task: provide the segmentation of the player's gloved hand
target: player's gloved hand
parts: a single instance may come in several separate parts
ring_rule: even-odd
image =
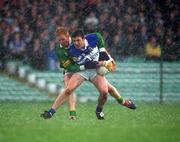
[[[85,66],[85,69],[94,69],[98,67],[99,66],[99,62],[95,61],[89,61],[91,62],[86,62],[84,66]]]
[[[109,71],[110,72],[111,72],[115,71],[116,67],[115,61],[112,59],[105,61],[101,61],[100,60],[99,65],[102,65],[106,67]]]
[[[44,118],[45,119],[49,119],[53,116],[52,115],[49,111],[44,111],[40,116]]]

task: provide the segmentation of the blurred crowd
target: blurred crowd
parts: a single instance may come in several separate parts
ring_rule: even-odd
[[[0,0],[0,54],[1,64],[8,59],[20,60],[28,63],[33,67],[39,69],[45,69],[56,70],[58,61],[54,50],[55,45],[58,41],[55,36],[55,31],[57,26],[65,26],[69,28],[71,33],[72,32],[79,28],[84,29],[85,33],[95,32],[99,32],[103,35],[109,52],[117,59],[124,59],[131,56],[138,56],[148,60],[149,59],[159,60],[162,56],[164,60],[171,61],[176,61],[180,59],[180,18],[179,13],[180,9],[178,0],[163,0],[165,1],[157,0]]]

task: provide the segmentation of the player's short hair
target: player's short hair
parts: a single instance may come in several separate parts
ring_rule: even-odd
[[[84,31],[81,29],[77,29],[79,30],[74,31],[71,36],[73,38],[77,37],[81,37],[84,38],[85,34],[84,36]]]
[[[56,34],[57,36],[62,35],[68,35],[69,33],[69,32],[68,28],[64,27],[57,27],[56,32]]]

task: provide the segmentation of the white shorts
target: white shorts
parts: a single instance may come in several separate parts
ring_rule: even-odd
[[[87,80],[92,80],[97,74],[97,73],[96,69],[88,69],[78,72],[77,73],[81,75],[81,76]]]

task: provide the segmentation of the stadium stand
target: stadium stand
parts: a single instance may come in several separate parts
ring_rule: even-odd
[[[140,1],[124,0],[117,0],[113,1],[109,0],[91,1],[52,1],[54,0],[40,1],[25,0],[19,1],[0,1],[0,69],[4,70],[5,64],[9,74],[18,76],[20,79],[28,81],[29,84],[42,90],[48,91],[48,93],[55,94],[62,89],[63,83],[62,73],[60,73],[54,68],[57,62],[54,56],[54,50],[53,46],[58,40],[55,36],[55,31],[58,26],[67,26],[71,33],[79,28],[83,28],[86,33],[99,32],[103,35],[108,50],[117,61],[123,61],[123,63],[118,63],[118,70],[112,75],[107,75],[108,80],[121,92],[122,96],[128,97],[131,96],[135,99],[140,100],[148,98],[150,100],[159,100],[160,64],[151,60],[159,61],[161,56],[165,60],[163,74],[164,79],[163,90],[165,100],[179,100],[180,95],[179,82],[180,74],[179,67],[180,53],[179,42],[180,31],[179,12],[179,1],[168,1],[164,2],[160,1],[144,0]],[[94,87],[90,83],[86,82],[76,91],[79,97],[85,96],[90,99],[96,99],[98,94]],[[148,44],[153,48],[160,46],[162,55],[155,59],[145,52]],[[13,63],[17,60],[27,63],[26,64]],[[143,56],[143,60],[138,58]],[[15,60],[12,62],[7,62],[10,60]],[[20,52],[16,49],[21,48]],[[7,90],[10,89],[7,85]],[[154,40],[151,41],[152,36]]]
[[[131,62],[127,61],[122,63],[118,62],[117,65],[117,69],[115,73],[110,73],[106,76],[109,82],[113,84],[120,92],[123,97],[127,98],[131,98],[135,100],[159,101],[160,87],[160,64],[156,62]],[[24,79],[30,84],[42,90],[46,91],[50,94],[55,96],[60,91],[63,89],[63,77],[62,70],[58,71],[39,71],[34,69],[27,65],[17,63],[17,72],[23,68],[26,69],[26,74]],[[163,101],[176,101],[180,100],[180,87],[179,89],[180,83],[180,66],[179,62],[171,63],[166,62],[163,66]],[[77,96],[80,101],[97,100],[98,93],[95,87],[89,82],[84,82],[76,91]],[[39,92],[35,91],[33,96],[33,90],[30,90],[29,97],[31,98],[32,96],[36,98],[38,96],[44,96],[44,93]],[[20,92],[21,95],[24,92],[26,92],[27,88],[23,87],[19,87],[15,89],[19,89],[21,91],[15,91],[16,92]],[[1,92],[1,94],[7,94],[7,97],[12,94],[14,88],[10,86],[9,94],[7,93]],[[35,79],[32,83],[28,78],[28,76],[33,74]],[[9,81],[7,80],[1,87],[6,85]],[[108,98],[112,101],[112,96]],[[10,70],[10,71],[12,75],[12,70]],[[22,84],[18,86],[23,86]],[[8,87],[7,85],[7,89],[9,89]],[[1,95],[3,96],[1,99],[5,96]],[[21,77],[21,75],[18,76]],[[13,87],[13,81],[12,84]]]
[[[47,93],[40,91],[37,89],[36,88],[32,88],[28,86],[24,83],[18,81],[7,76],[6,74],[0,73],[0,83],[1,81],[0,90],[0,100],[3,101],[8,101],[6,100],[13,101],[11,100],[16,101],[47,101],[51,99],[48,97]]]
[[[118,63],[117,66],[118,69],[115,73],[107,75],[107,79],[111,83],[120,91],[122,96],[132,98],[136,100],[148,100],[150,101],[155,100],[159,101],[160,87],[160,70],[159,63],[152,63],[148,62],[150,63]],[[180,100],[180,90],[178,86],[180,86],[180,80],[179,82],[180,76],[180,65],[175,63],[173,64],[169,63],[165,63],[164,66],[164,77],[163,82],[164,86],[163,91],[163,97],[165,101],[172,100]],[[85,83],[77,90],[77,94],[85,96],[86,95],[91,96],[99,94],[95,91],[92,92],[91,90],[95,90],[92,85],[87,84]]]

